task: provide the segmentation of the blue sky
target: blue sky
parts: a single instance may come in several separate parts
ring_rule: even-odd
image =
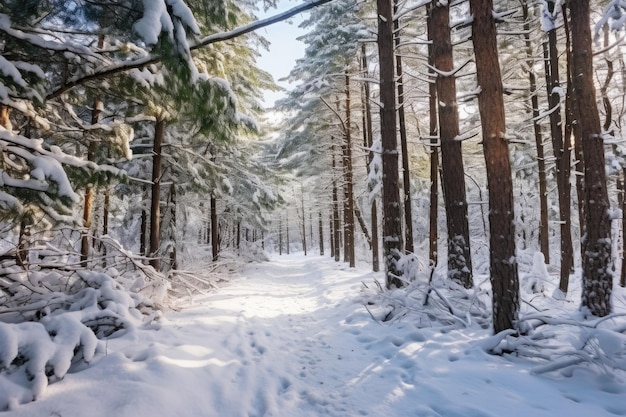
[[[258,60],[259,67],[271,73],[274,77],[277,80],[288,75],[295,63],[296,59],[301,58],[304,54],[304,44],[295,39],[305,33],[298,26],[302,19],[302,15],[300,14],[284,22],[280,22],[265,28],[261,29],[257,32],[272,42],[269,51],[261,50],[262,55]],[[301,4],[301,1],[293,0],[280,0],[278,9],[272,9],[265,13],[259,13],[259,18],[269,17]],[[265,92],[265,101],[267,106],[272,106],[275,100],[284,97],[283,93]],[[278,82],[283,87],[288,89],[288,83],[284,82]]]

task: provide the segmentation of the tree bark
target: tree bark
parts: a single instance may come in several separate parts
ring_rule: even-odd
[[[331,210],[329,222],[329,238],[330,244],[329,242],[330,248],[330,257],[334,257],[335,252],[334,243],[334,224],[333,211],[331,207]]]
[[[571,188],[569,180],[571,161],[571,153],[569,145],[563,138],[563,132],[560,105],[562,95],[560,86],[559,65],[556,27],[554,26],[548,33],[548,46],[549,54],[547,64],[546,77],[550,110],[550,126],[554,155],[556,162],[556,174],[559,205],[561,260],[560,280],[559,287],[563,293],[567,293],[570,273],[573,265],[573,254],[571,234]],[[547,0],[548,11],[553,15],[555,14],[555,4],[554,0]]]
[[[537,156],[539,185],[540,218],[539,237],[540,250],[544,256],[544,260],[546,264],[550,264],[549,237],[548,209],[547,190],[546,162],[544,154],[543,137],[541,125],[538,119],[540,115],[536,76],[534,70],[534,55],[532,49],[532,43],[530,37],[531,30],[529,21],[530,13],[528,1],[523,1],[522,6],[524,25],[523,25],[527,59],[528,59],[528,71],[532,117]]]
[[[83,217],[83,228],[84,230],[81,237],[81,265],[86,267],[89,256],[90,242],[90,230],[92,223],[92,215],[95,196],[95,191],[93,185],[87,185],[84,196]],[[91,124],[96,124],[99,122],[102,109],[102,103],[100,99],[95,98],[91,116]],[[91,162],[95,161],[96,142],[89,141],[87,155],[87,161]]]
[[[621,202],[620,206],[622,210],[622,261],[620,279],[620,287],[626,287],[626,168],[623,168],[623,178],[621,196]]]
[[[438,135],[437,93],[436,82],[429,82],[429,125],[430,145],[429,149],[430,155],[430,193],[429,216],[429,257],[430,263],[433,268],[438,264],[438,204],[439,172]],[[428,62],[431,68],[434,67],[432,45],[432,41],[434,28],[431,15],[432,3],[427,4],[427,27],[429,43],[428,48]],[[435,74],[433,70],[429,69],[430,76],[434,81]]]
[[[286,229],[286,253],[289,254],[290,254],[290,244],[289,225],[289,219],[288,212],[287,210],[286,217],[285,227]]]
[[[171,215],[170,234],[170,238],[172,246],[170,254],[170,269],[178,269],[177,248],[177,234],[176,236],[177,228],[177,205],[176,189],[175,184],[172,183],[170,186],[170,209]]]
[[[140,252],[141,256],[147,256],[148,254],[146,249],[148,245],[148,219],[146,203],[147,195],[147,188],[148,187],[144,186],[142,193],[141,215],[140,234]]]
[[[279,220],[279,255],[282,255],[283,242],[282,223],[282,217],[280,217]]]
[[[567,100],[566,110],[570,123],[565,124],[571,128],[574,139],[575,163],[573,169],[577,172],[576,179],[577,200],[578,204],[579,230],[581,240],[585,233],[585,210],[584,171],[584,159],[582,147],[582,133],[579,121],[580,117],[577,95],[573,93],[573,62],[571,42],[571,32],[567,18],[565,17],[564,22],[566,38],[567,64],[567,81],[568,87],[566,96]],[[581,256],[581,260],[584,256],[584,245],[580,244]],[[563,5],[562,10],[564,17],[567,13],[567,8]]]
[[[363,131],[366,137],[364,143],[366,148],[370,149],[367,158],[367,172],[369,176],[369,166],[375,154],[370,150],[373,145],[373,135],[372,116],[370,100],[370,89],[369,82],[363,82],[364,94],[363,104],[364,110],[364,117],[365,121]],[[372,270],[377,273],[380,269],[379,258],[378,219],[378,213],[376,199],[373,199],[370,208],[370,212],[372,236],[371,240],[372,258]],[[362,69],[366,78],[368,74],[368,65],[365,42],[363,43],[361,51],[362,57]]]
[[[87,261],[89,257],[90,240],[89,237],[92,220],[92,214],[95,196],[95,191],[93,185],[87,185],[84,198],[83,215],[83,225],[84,231],[81,237],[81,266],[87,266]],[[99,123],[103,105],[102,100],[97,96],[94,100],[91,116],[91,124],[94,125]],[[89,143],[87,153],[87,160],[91,162],[95,161],[95,154],[96,146],[95,142],[89,140]],[[100,35],[97,44],[98,48],[103,48],[105,39],[104,35]]]
[[[435,0],[431,8],[432,30],[432,49],[434,66],[437,70],[436,85],[437,90],[440,140],[443,186],[448,234],[448,278],[453,280],[470,289],[473,285],[468,216],[463,158],[461,146],[461,142],[457,140],[459,133],[459,125],[458,108],[456,98],[456,81],[454,75],[443,75],[453,73],[454,65],[451,35],[449,23],[450,16],[448,3],[443,4]]]
[[[306,257],[307,253],[307,247],[306,230],[305,217],[304,196],[304,192],[302,184],[301,185],[301,200],[302,222],[302,242],[304,254]]]
[[[210,219],[211,237],[212,257],[212,261],[217,261],[219,255],[220,247],[220,243],[219,228],[217,210],[217,201],[216,196],[212,194],[210,198]]]
[[[149,251],[150,263],[156,271],[160,271],[160,260],[159,256],[160,240],[160,186],[162,171],[162,148],[165,130],[165,120],[161,118],[157,118],[155,128],[153,150],[152,190],[151,197],[150,228],[150,242]]]
[[[498,56],[495,21],[492,0],[470,0],[470,10],[473,16],[472,27],[472,37],[476,62],[477,79],[481,90],[478,96],[478,102],[482,128],[482,140],[485,159],[489,197],[490,249],[490,279],[492,287],[493,323],[495,333],[514,328],[519,313],[519,282],[515,246],[514,213],[511,168],[508,146],[505,137],[505,121],[502,80]]]
[[[350,91],[350,79],[346,69],[345,76],[346,116],[344,138],[345,139],[343,165],[344,167],[345,191],[344,216],[344,244],[346,249],[347,261],[350,267],[355,267],[355,244],[354,239],[355,229],[354,206],[353,183],[352,150],[351,123],[351,112],[350,108],[351,104]]]
[[[318,213],[318,223],[319,229],[318,227],[319,239],[319,244],[320,256],[324,256],[324,243],[323,222],[323,218],[322,213],[320,210]]]
[[[593,56],[590,25],[589,0],[577,0],[569,3],[571,22],[572,60],[574,93],[577,99],[580,117],[579,122],[582,135],[582,145],[585,173],[586,233],[584,240],[582,306],[588,309],[592,315],[602,317],[611,313],[612,274],[610,270],[611,244],[611,225],[605,168],[604,146],[593,78]]]
[[[356,218],[371,250],[372,247],[372,241],[368,231],[366,223],[358,206],[356,205],[355,204],[354,211],[354,215]]]
[[[336,180],[336,163],[334,149],[334,144],[331,149],[332,157],[332,170],[333,174],[332,187],[333,215],[333,219],[334,253],[334,257],[337,262],[340,260],[340,226],[339,209],[338,192]]]
[[[410,158],[408,150],[408,142],[407,138],[404,103],[405,99],[404,96],[403,73],[402,59],[400,54],[395,54],[396,65],[398,113],[398,124],[402,156],[403,185],[405,236],[405,253],[414,253],[413,223],[412,216],[411,184],[410,179]],[[400,30],[398,18],[393,21],[394,36],[394,43],[395,49],[400,45]],[[393,10],[395,15],[398,9],[398,0],[393,0]]]
[[[381,127],[383,186],[383,246],[386,281],[386,288],[403,287],[403,282],[401,278],[402,273],[398,266],[398,262],[403,252],[402,217],[400,206],[398,164],[398,157],[396,127],[394,63],[393,32],[393,17],[391,0],[377,0],[378,30],[378,45],[380,68],[380,97],[381,107],[380,111]]]

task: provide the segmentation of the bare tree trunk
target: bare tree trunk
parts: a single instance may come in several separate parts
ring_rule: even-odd
[[[83,217],[83,226],[84,232],[81,237],[81,265],[86,267],[89,256],[90,241],[89,237],[92,220],[92,214],[95,196],[95,191],[93,185],[87,185],[84,198]],[[100,121],[100,116],[103,108],[103,104],[99,96],[94,99],[91,115],[91,124],[94,125]],[[95,161],[95,155],[96,145],[93,141],[89,141],[87,156],[87,160],[91,162]],[[104,35],[100,35],[97,44],[98,48],[103,48],[105,37]]]
[[[334,224],[333,211],[331,207],[331,212],[329,222],[329,231],[330,251],[330,257],[334,257],[335,253],[334,240]]]
[[[456,82],[454,74],[454,65],[451,36],[449,22],[450,16],[448,3],[442,4],[435,0],[431,10],[433,47],[432,45],[434,67],[438,72],[436,79],[440,137],[443,186],[448,234],[448,278],[454,280],[469,289],[473,286],[467,203],[461,142],[457,140],[459,133],[458,107],[456,99]]]
[[[368,231],[366,223],[358,206],[359,205],[355,205],[354,212],[354,214],[358,222],[363,233],[370,248],[371,250],[372,246],[372,241]]]
[[[582,306],[588,308],[592,315],[602,317],[611,313],[612,274],[610,270],[611,244],[611,224],[605,167],[604,146],[593,78],[593,55],[591,38],[589,0],[579,0],[569,3],[571,22],[572,60],[574,93],[577,98],[580,117],[578,121],[582,132],[582,143],[585,171],[586,235],[584,241]]]
[[[437,145],[438,129],[437,98],[437,90],[435,82],[429,82],[429,134],[431,138],[429,150],[430,154],[430,194],[429,217],[429,260],[433,268],[438,264],[438,195],[439,173],[439,158]],[[433,23],[431,15],[432,3],[427,4],[427,26],[429,43],[428,48],[428,61],[431,68],[434,67],[433,57],[432,34],[434,30]],[[433,78],[436,73],[431,69],[429,69],[429,73]]]
[[[493,5],[492,0],[470,0],[470,10],[473,16],[472,27],[472,37],[476,62],[476,70],[480,92],[478,96],[478,102],[482,128],[483,151],[485,155],[489,200],[490,244],[490,278],[492,286],[493,324],[495,333],[514,328],[519,313],[519,282],[515,248],[514,212],[511,169],[508,146],[505,137],[505,121],[502,80],[499,63]]]
[[[160,260],[159,256],[160,240],[160,186],[162,171],[162,146],[164,138],[165,128],[165,120],[159,117],[156,121],[155,127],[153,151],[152,189],[151,201],[150,224],[150,245],[149,249],[150,263],[156,271],[160,271]]]
[[[170,203],[171,205],[170,210],[171,214],[170,235],[170,239],[172,243],[172,246],[170,254],[170,269],[178,269],[177,248],[177,207],[177,201],[175,184],[172,183],[170,187]]]
[[[345,76],[346,110],[344,156],[343,162],[345,179],[345,196],[346,200],[344,206],[344,217],[345,221],[344,228],[344,244],[347,251],[347,260],[351,268],[355,267],[355,246],[354,239],[355,229],[354,206],[353,183],[352,150],[351,125],[351,114],[350,79],[346,69]]]
[[[395,55],[396,65],[398,112],[398,124],[402,156],[403,182],[404,206],[405,238],[405,253],[414,253],[412,210],[411,192],[408,143],[406,129],[404,102],[403,67],[401,55]],[[400,30],[398,18],[393,21],[394,36],[394,46],[397,48],[400,43]],[[398,0],[393,0],[393,6],[394,16],[398,8]]]
[[[318,232],[319,230],[319,244],[320,256],[324,256],[324,239],[322,213],[320,210],[318,213],[319,227]]]
[[[381,107],[380,111],[381,123],[383,186],[383,241],[386,282],[387,288],[400,287],[404,285],[401,279],[402,272],[399,268],[397,262],[403,254],[402,218],[399,193],[398,157],[396,129],[394,61],[393,34],[393,17],[391,0],[377,0],[378,32],[378,45],[380,68],[380,97]]]
[[[527,0],[522,2],[522,7],[524,22],[524,36],[526,47],[526,53],[528,61],[528,72],[530,92],[531,108],[535,140],[537,155],[539,186],[540,217],[539,238],[540,250],[544,256],[545,264],[550,264],[549,237],[548,208],[546,166],[544,154],[543,138],[541,126],[539,120],[540,115],[536,76],[533,69],[535,61],[530,36],[531,32],[529,19],[530,15],[529,5]]]
[[[287,210],[286,216],[286,220],[285,224],[286,228],[286,253],[289,254],[290,254],[290,244],[289,225],[289,217],[288,212]]]
[[[306,230],[305,217],[304,196],[304,192],[302,184],[301,185],[301,199],[302,221],[302,242],[304,254],[306,257],[307,253],[307,249]]]
[[[580,116],[577,96],[573,91],[573,62],[571,42],[571,31],[569,27],[568,19],[565,16],[564,22],[566,37],[567,65],[567,104],[566,108],[570,123],[565,124],[570,127],[574,137],[575,160],[574,169],[577,173],[576,178],[576,183],[580,238],[584,236],[586,227],[585,224],[585,213],[584,166],[584,160],[582,144],[582,133],[580,123],[578,123]],[[583,244],[580,245],[581,255],[581,259],[584,258],[584,251]],[[567,12],[566,6],[562,6],[563,15],[566,16]]]
[[[548,38],[549,54],[546,69],[546,77],[550,110],[550,125],[554,155],[556,160],[556,174],[559,203],[560,230],[561,244],[561,271],[559,288],[563,293],[567,293],[570,273],[573,265],[573,254],[571,234],[571,189],[569,181],[571,161],[571,153],[569,145],[565,143],[563,136],[561,112],[560,108],[561,92],[559,70],[556,27],[555,26],[548,31]],[[555,16],[555,1],[547,0],[548,11]]]
[[[367,159],[367,172],[369,176],[369,164],[373,160],[374,155],[370,148],[373,146],[373,136],[372,117],[370,99],[370,87],[367,81],[364,84],[364,97],[363,101],[364,113],[364,117],[365,121],[363,130],[365,137],[365,147],[370,149]],[[371,242],[372,256],[372,268],[374,272],[378,272],[380,268],[379,261],[378,217],[378,213],[376,199],[373,199],[370,209],[370,213],[372,234]],[[365,42],[361,47],[362,61],[362,69],[366,78],[368,71],[368,67]]]
[[[605,112],[605,120],[603,125],[603,129],[605,132],[609,132],[612,124],[612,117],[613,111],[611,102],[608,96],[608,89],[611,83],[614,73],[613,61],[606,56],[604,60],[607,70],[606,77],[600,91]],[[606,23],[603,27],[604,43],[604,47],[609,47],[609,27]]]
[[[335,261],[339,262],[340,258],[340,225],[339,212],[338,191],[336,181],[336,163],[334,151],[334,144],[331,151],[332,155],[332,170],[333,174],[332,189],[333,211],[333,218],[334,252]]]
[[[282,222],[282,217],[280,217],[279,220],[279,255],[282,255],[283,241]]]
[[[108,235],[109,229],[109,217],[111,194],[111,186],[107,186],[104,191],[103,214],[103,220],[102,235]],[[102,242],[100,249],[102,253],[103,259],[103,266],[107,266],[107,249],[106,245]]]
[[[626,287],[626,168],[623,168],[623,177],[621,197],[621,202],[620,206],[622,210],[622,261],[620,279],[620,287]]]
[[[236,242],[235,240],[236,249],[240,249],[241,237],[241,220],[238,220],[235,226],[235,236]]]
[[[146,205],[147,193],[147,188],[144,186],[142,193],[141,215],[140,234],[140,252],[141,256],[147,256],[148,254],[146,249],[148,245],[148,218]]]
[[[219,228],[217,210],[217,201],[216,196],[212,194],[210,198],[210,220],[211,236],[212,258],[213,261],[217,261],[219,255],[220,247],[220,243]]]
[[[81,265],[86,266],[89,257],[90,245],[90,231],[92,223],[92,215],[95,196],[95,191],[93,185],[87,185],[84,196],[83,217],[83,228],[84,230],[81,237]],[[92,112],[91,124],[95,124],[99,122],[100,115],[102,108],[102,102],[96,98]],[[89,142],[87,156],[87,161],[93,162],[95,158],[96,143],[92,141]]]

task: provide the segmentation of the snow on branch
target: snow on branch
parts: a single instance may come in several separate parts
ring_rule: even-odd
[[[473,62],[473,58],[469,58],[463,63],[454,69],[450,71],[442,71],[436,68],[436,67],[429,64],[426,64],[426,66],[438,75],[444,77],[449,77],[453,76],[463,69],[464,67]]]
[[[190,50],[200,49],[211,44],[232,39],[284,20],[305,11],[332,1],[330,0],[314,0],[316,1],[307,2],[271,17],[253,22],[230,31],[211,35],[205,37],[196,42],[189,45]],[[123,72],[160,62],[163,57],[158,55],[150,55],[136,59],[105,65],[89,74],[72,79],[67,82],[54,91],[47,95],[46,99],[53,99],[70,90],[91,81],[98,80]]]

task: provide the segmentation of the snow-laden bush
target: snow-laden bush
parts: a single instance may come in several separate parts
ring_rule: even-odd
[[[570,290],[566,296],[558,290],[559,277],[550,275],[542,253],[531,251],[520,255],[520,310],[516,328],[491,335],[491,287],[488,275],[474,274],[475,288],[467,289],[446,278],[445,270],[410,268],[419,262],[404,257],[401,261],[405,267],[406,287],[398,289],[386,290],[377,282],[373,285],[364,284],[361,301],[373,319],[381,323],[410,322],[417,327],[432,328],[445,332],[473,326],[477,335],[484,334],[475,341],[477,347],[491,354],[502,355],[513,360],[524,358],[528,361],[531,372],[538,374],[554,373],[557,377],[568,376],[580,368],[617,379],[615,370],[626,373],[626,289],[616,286],[613,293],[614,313],[608,317],[597,318],[580,309],[581,275],[579,270],[570,276]]]
[[[74,256],[48,247],[29,249],[29,262],[18,265],[17,258],[7,253],[0,255],[0,411],[13,408],[22,403],[35,400],[43,395],[49,383],[59,380],[74,369],[80,369],[94,361],[105,352],[105,340],[135,330],[138,326],[151,325],[154,317],[158,317],[154,300],[162,302],[164,280],[150,268],[133,259],[119,247],[116,266],[94,270],[85,269]],[[110,240],[109,245],[116,248],[116,242]],[[117,269],[125,264],[123,272]]]
[[[469,290],[455,282],[448,279],[433,268],[427,269],[414,255],[401,257],[400,264],[405,271],[406,286],[398,289],[384,290],[381,284],[377,282],[371,287],[364,283],[365,289],[362,295],[362,301],[374,319],[383,322],[392,322],[402,320],[409,320],[419,327],[439,327],[448,329],[467,327],[476,323],[485,328],[489,326],[489,293],[479,287]]]

